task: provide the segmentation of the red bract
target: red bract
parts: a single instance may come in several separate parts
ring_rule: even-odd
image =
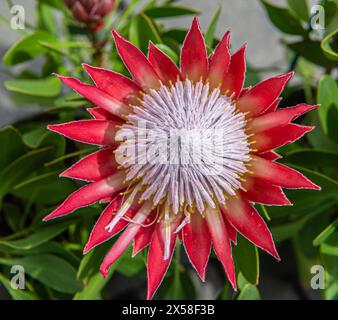
[[[65,4],[71,11],[75,19],[87,25],[87,27],[94,31],[99,30],[103,25],[102,19],[108,14],[112,11],[115,5],[115,0],[64,0]]]
[[[213,53],[208,58],[202,34],[196,17],[182,47],[180,68],[154,45],[150,42],[148,58],[137,48],[114,31],[115,43],[121,57],[132,76],[132,80],[112,71],[83,65],[96,85],[85,84],[71,77],[57,76],[66,84],[97,106],[88,110],[95,119],[48,126],[49,129],[81,142],[99,145],[101,149],[77,163],[60,175],[91,182],[72,194],[57,208],[44,219],[47,220],[66,215],[81,207],[97,202],[110,202],[96,224],[85,247],[85,253],[125,228],[103,261],[100,270],[105,277],[110,267],[134,240],[134,255],[149,245],[148,258],[148,299],[152,298],[167,271],[175,246],[176,238],[183,243],[190,261],[203,281],[211,248],[215,251],[233,288],[237,289],[231,247],[235,243],[237,232],[279,260],[279,256],[268,228],[254,207],[254,203],[273,205],[291,205],[281,188],[321,189],[300,173],[276,162],[279,156],[271,150],[296,140],[314,128],[290,123],[297,117],[317,107],[304,104],[285,109],[276,109],[280,100],[279,95],[292,76],[293,72],[268,79],[251,88],[243,88],[245,73],[245,46],[231,56],[229,49],[229,32],[225,35]],[[166,139],[172,131],[176,133],[178,149],[170,146],[174,158],[159,150],[149,152],[152,147],[169,145]],[[130,146],[137,148],[137,159],[127,152]],[[152,134],[137,125],[141,122],[145,123]],[[207,140],[215,137],[216,133],[221,136],[221,140]],[[207,135],[196,138],[196,130]]]

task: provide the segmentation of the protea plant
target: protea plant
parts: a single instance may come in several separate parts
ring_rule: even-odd
[[[279,156],[274,149],[297,140],[314,128],[291,123],[297,117],[317,107],[305,104],[283,109],[277,109],[280,100],[279,95],[292,76],[292,72],[267,79],[253,87],[243,88],[246,70],[245,45],[231,56],[229,49],[230,32],[225,34],[212,54],[208,56],[197,18],[195,18],[183,44],[181,55],[180,68],[151,42],[147,58],[135,46],[113,31],[116,47],[133,79],[106,69],[83,65],[96,85],[90,85],[71,77],[57,75],[64,83],[97,106],[88,110],[94,119],[77,121],[49,126],[49,129],[75,140],[100,146],[99,150],[76,163],[60,176],[90,182],[71,195],[43,220],[48,220],[67,215],[77,209],[101,201],[109,202],[96,224],[84,249],[84,253],[114,236],[124,229],[106,256],[100,268],[103,275],[107,275],[109,268],[133,241],[133,256],[149,245],[147,265],[148,275],[148,299],[152,298],[167,271],[176,243],[183,243],[190,261],[203,281],[204,280],[211,247],[221,262],[232,287],[236,289],[235,272],[231,246],[236,244],[236,233],[240,233],[253,243],[279,260],[279,256],[266,224],[254,207],[255,203],[270,205],[291,205],[281,188],[300,189],[321,189],[298,172],[277,162]]]
[[[90,30],[94,31],[98,31],[103,25],[103,18],[113,10],[115,5],[115,0],[64,0],[65,4],[71,11],[75,19],[85,24]]]

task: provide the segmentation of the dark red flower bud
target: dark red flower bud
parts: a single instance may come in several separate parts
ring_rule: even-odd
[[[115,4],[115,0],[64,0],[64,2],[69,9],[71,10],[73,15],[75,19],[87,25],[87,27],[94,31],[98,31],[103,25],[103,18],[114,9]]]

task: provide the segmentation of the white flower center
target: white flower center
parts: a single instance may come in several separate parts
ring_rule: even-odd
[[[194,84],[187,80],[184,82],[178,81],[170,88],[164,85],[158,90],[152,90],[143,97],[142,106],[135,106],[133,114],[128,116],[128,123],[123,125],[116,135],[117,139],[123,140],[116,153],[117,160],[127,171],[127,181],[138,181],[142,186],[141,200],[152,199],[155,206],[164,201],[176,213],[182,208],[188,205],[202,213],[207,206],[215,207],[217,202],[225,204],[226,196],[235,195],[235,190],[241,187],[240,176],[248,170],[244,164],[250,160],[249,154],[250,150],[245,128],[246,122],[244,114],[237,111],[230,98],[222,95],[218,88],[210,92],[209,84],[201,82]]]

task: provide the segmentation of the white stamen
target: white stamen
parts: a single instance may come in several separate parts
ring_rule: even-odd
[[[237,112],[236,107],[228,96],[222,95],[219,89],[210,90],[209,85],[200,81],[194,84],[188,80],[184,82],[178,81],[170,88],[163,85],[158,91],[152,90],[144,96],[142,106],[134,107],[134,113],[128,116],[129,123],[122,126],[122,130],[134,133],[132,140],[122,142],[121,147],[131,143],[136,144],[135,149],[137,162],[132,163],[131,156],[121,163],[128,171],[126,179],[131,180],[137,178],[143,187],[143,192],[140,197],[141,200],[152,199],[153,204],[157,205],[165,199],[166,206],[170,206],[173,213],[177,214],[180,207],[187,205],[194,206],[201,214],[207,207],[216,208],[217,202],[225,204],[225,195],[235,195],[235,191],[241,187],[240,175],[247,171],[245,163],[250,161],[248,138],[245,132],[246,121],[243,112]],[[146,127],[140,128],[140,123],[146,123]]]
[[[164,250],[164,254],[163,259],[165,260],[169,259],[170,253],[171,235],[171,221],[170,219],[169,206],[167,202],[164,209],[165,211],[164,216],[165,234]]]
[[[186,225],[190,223],[190,214],[188,214],[179,226],[176,228],[175,233],[177,233],[183,229]]]
[[[140,189],[140,185],[137,185],[133,190],[132,192],[125,202],[122,201],[123,204],[121,206],[116,214],[112,220],[105,228],[108,232],[112,232],[112,231],[115,226],[120,220],[128,210],[134,202],[136,196]]]

